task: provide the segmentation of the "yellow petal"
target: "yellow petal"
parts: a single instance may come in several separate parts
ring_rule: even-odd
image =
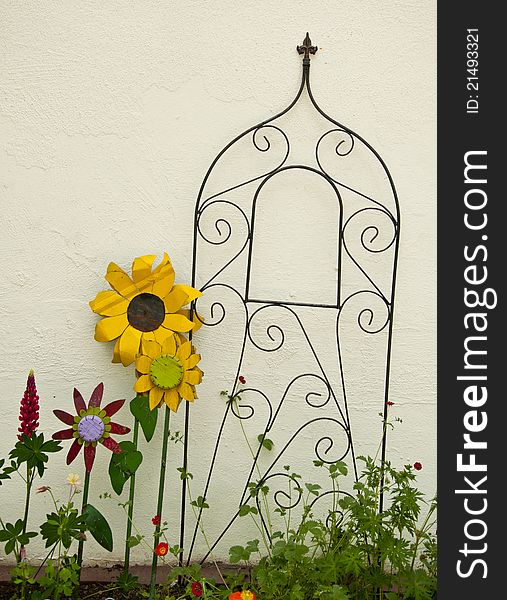
[[[191,330],[194,326],[192,322],[188,320],[185,316],[178,314],[167,314],[162,325],[166,328],[178,332],[187,332]]]
[[[167,266],[161,273],[153,283],[152,293],[158,296],[163,299],[168,295],[172,288],[174,283],[174,271],[171,266]]]
[[[187,360],[190,356],[192,351],[192,345],[190,341],[188,341],[184,343],[178,348],[176,356],[181,360],[183,361]]]
[[[113,356],[112,363],[120,363],[121,361],[120,355],[119,352],[119,343],[120,339],[118,338],[115,344],[113,352]]]
[[[113,340],[120,336],[128,326],[128,322],[126,314],[119,315],[110,317],[106,317],[97,323],[95,329],[95,340],[102,342],[105,342]]]
[[[176,285],[164,298],[165,309],[166,313],[174,313],[181,309],[181,307],[188,303],[189,301],[187,293],[181,288],[185,286]]]
[[[192,316],[192,321],[194,325],[192,331],[195,332],[199,330],[204,322],[204,318],[200,315],[198,315],[194,310]],[[190,309],[182,309],[178,311],[176,313],[184,316],[189,319],[190,319]]]
[[[104,291],[98,293],[95,299],[89,303],[92,311],[103,316],[116,316],[120,314],[126,313],[128,305],[128,301],[124,298],[114,291]]]
[[[143,335],[142,348],[143,354],[153,359],[161,355],[161,346],[156,341],[146,340]]]
[[[175,389],[170,390],[166,390],[164,394],[164,400],[167,405],[172,411],[177,412],[181,399],[178,393]]]
[[[172,266],[170,259],[167,253],[165,251],[162,259],[159,265],[154,269],[152,274],[155,275],[159,275],[165,268],[166,270],[168,265]]]
[[[174,337],[174,332],[170,330],[166,329],[162,327],[159,327],[158,329],[153,332],[155,340],[162,346],[165,341],[168,337]]]
[[[135,258],[132,265],[132,278],[135,284],[136,283],[140,282],[151,275],[151,270],[153,262],[157,255],[147,255],[139,257]]]
[[[136,360],[136,369],[139,373],[143,374],[147,374],[150,372],[150,368],[152,363],[152,359],[147,356],[143,355],[140,355]]]
[[[149,390],[154,387],[153,381],[149,375],[143,373],[137,380],[134,386],[134,390],[139,393],[143,393]]]
[[[149,400],[150,410],[152,410],[157,407],[162,399],[164,392],[165,391],[160,388],[156,387],[152,387],[150,390],[149,395]]]
[[[149,331],[151,332],[147,332],[143,333],[143,337],[142,338],[143,343],[146,341],[157,341],[155,335],[154,336],[154,331]]]
[[[180,289],[187,295],[188,299],[187,303],[188,303],[201,296],[202,296],[202,292],[190,286],[188,286],[183,284],[179,284],[173,287],[176,288]]]
[[[130,365],[135,360],[136,356],[139,352],[142,332],[129,325],[120,338],[119,346],[119,350],[121,361],[124,366]]]
[[[190,370],[185,372],[184,377],[184,382],[185,382],[191,385],[196,385],[202,382],[202,373],[196,370]]]
[[[188,383],[182,382],[178,387],[177,389],[180,395],[185,399],[191,402],[195,400],[194,392],[192,388]]]
[[[188,359],[184,361],[184,368],[189,370],[196,366],[197,364],[201,359],[201,355],[199,354],[192,354]]]
[[[130,300],[139,292],[126,272],[113,262],[111,262],[108,267],[105,279],[110,283],[111,287],[124,297]]]
[[[165,341],[163,342],[162,347],[162,354],[167,354],[173,356],[176,354],[177,345],[176,344],[175,335],[170,335],[172,336],[167,337]]]

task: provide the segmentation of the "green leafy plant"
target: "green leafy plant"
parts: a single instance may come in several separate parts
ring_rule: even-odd
[[[10,523],[5,523],[2,530],[0,530],[0,542],[5,542],[5,553],[8,555],[14,552],[17,559],[20,555],[21,547],[26,546],[29,542],[30,539],[37,536],[37,532],[24,532],[24,522],[22,519],[18,519],[14,524]]]
[[[315,516],[312,500],[321,493],[321,485],[311,483],[293,484],[302,479],[287,468],[292,484],[286,495],[301,494],[302,515],[296,526],[292,526],[291,513],[293,508],[275,508],[287,527],[272,532],[266,553],[261,550],[258,539],[252,540],[243,546],[237,545],[230,548],[229,557],[231,563],[245,565],[251,573],[251,585],[258,596],[268,600],[283,600],[320,598],[361,600],[394,599],[429,600],[436,597],[436,542],[431,532],[436,505],[435,501],[430,502],[422,526],[417,526],[424,502],[422,495],[413,484],[416,475],[410,465],[396,470],[388,461],[378,464],[371,458],[361,458],[365,466],[358,481],[354,485],[355,495],[341,494],[336,481],[347,474],[346,465],[340,461],[330,464],[315,460],[315,467],[327,469],[336,499],[325,518]],[[258,512],[246,504],[238,514],[243,517],[259,518]],[[386,509],[379,511],[379,501],[381,493],[385,496]],[[251,488],[250,496],[254,499],[260,490]]]
[[[308,600],[318,598],[341,600],[432,600],[436,598],[437,564],[436,539],[432,532],[435,523],[436,499],[428,502],[416,486],[416,471],[421,469],[420,463],[395,468],[390,461],[369,457],[360,457],[363,468],[350,493],[344,492],[342,482],[349,472],[344,461],[327,462],[315,459],[314,467],[326,471],[330,486],[305,480],[288,465],[283,467],[288,484],[285,492],[286,506],[269,506],[268,499],[269,488],[258,470],[259,479],[248,484],[249,499],[238,508],[238,516],[252,519],[262,535],[262,546],[258,538],[230,548],[229,559],[231,563],[244,565],[249,576],[249,585],[262,600]],[[256,459],[260,451],[271,451],[273,447],[264,434],[257,436],[258,448],[254,447],[240,421],[240,425],[252,458]],[[326,494],[331,501],[326,515],[315,515],[314,503]],[[241,390],[233,396],[223,391],[229,402],[240,403]],[[273,514],[277,515],[284,527],[275,528]],[[383,422],[384,430],[394,425],[385,418]],[[427,513],[422,519],[423,507]]]
[[[60,442],[52,439],[44,441],[44,433],[37,435],[35,434],[29,437],[25,434],[21,435],[21,440],[17,442],[14,448],[10,453],[10,458],[16,462],[18,468],[22,463],[26,463],[27,468],[31,470],[37,470],[39,477],[43,477],[49,458],[48,454],[57,452],[62,449]]]
[[[46,549],[60,544],[66,549],[69,549],[74,540],[80,540],[85,529],[85,515],[79,515],[78,511],[70,501],[69,503],[58,508],[54,511],[46,515],[46,521],[40,527],[42,537],[45,541]]]
[[[41,598],[46,598],[59,599],[62,595],[65,597],[71,597],[79,585],[79,578],[80,568],[75,555],[71,556],[65,556],[58,561],[54,560],[49,560],[45,568],[44,573],[37,582],[41,589]]]

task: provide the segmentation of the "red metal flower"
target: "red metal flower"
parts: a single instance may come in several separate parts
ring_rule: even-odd
[[[123,435],[130,432],[130,428],[111,422],[110,418],[123,406],[126,400],[115,400],[101,409],[100,406],[103,394],[103,384],[101,383],[93,390],[87,407],[82,396],[78,390],[74,388],[74,404],[77,413],[76,417],[62,410],[54,410],[55,417],[71,427],[54,433],[52,437],[59,440],[75,439],[69,450],[66,461],[68,465],[75,459],[82,446],[84,446],[84,456],[86,471],[90,472],[94,462],[97,444],[100,443],[115,453],[120,453],[121,449],[118,443],[112,438],[111,434]]]
[[[159,525],[161,522],[161,516],[159,515],[157,515],[153,517],[152,520],[153,525]]]
[[[155,548],[155,553],[159,556],[165,556],[168,552],[168,543],[164,542],[160,542]]]
[[[419,462],[415,462],[413,466],[415,470],[419,471],[422,470],[423,467],[421,463]]]
[[[39,424],[39,397],[37,392],[34,374],[33,370],[30,370],[27,380],[26,388],[20,404],[20,411],[19,420],[21,423],[18,429],[19,434],[17,439],[21,440],[23,433],[29,437],[35,432]]]
[[[246,378],[242,375],[240,375],[239,378],[240,383],[244,385],[244,384],[248,383],[247,382]]]
[[[197,582],[193,581],[191,585],[191,591],[194,597],[201,597],[203,593],[203,588],[201,582]]]

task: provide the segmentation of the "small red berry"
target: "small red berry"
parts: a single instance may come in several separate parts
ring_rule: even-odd
[[[423,468],[421,463],[419,462],[415,462],[413,466],[415,470],[419,471]]]
[[[199,582],[192,582],[191,586],[191,590],[192,594],[196,597],[201,597],[203,593],[203,588],[201,583]]]
[[[240,383],[244,385],[247,382],[245,377],[242,375],[240,375],[239,378]]]
[[[395,403],[391,401],[387,401],[386,404],[388,406],[393,406]]]
[[[152,518],[152,524],[155,525],[155,526],[160,524],[161,522],[161,516],[159,515],[157,515]]]

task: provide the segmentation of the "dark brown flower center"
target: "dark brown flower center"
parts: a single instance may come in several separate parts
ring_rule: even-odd
[[[143,332],[153,331],[159,328],[165,317],[165,307],[163,301],[156,295],[148,293],[142,293],[130,301],[127,311],[127,317],[130,324],[136,329]]]

